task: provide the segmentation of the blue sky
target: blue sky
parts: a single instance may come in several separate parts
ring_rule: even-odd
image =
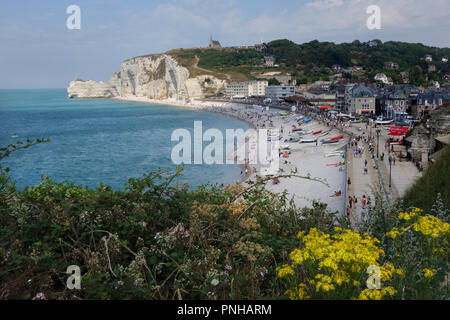
[[[266,42],[277,39],[286,38],[301,43],[317,39],[321,41],[350,42],[356,39],[363,41],[374,39],[417,42],[440,47],[450,47],[450,0],[279,0],[245,0],[241,1],[229,0],[130,0],[126,1],[112,0],[2,0],[0,4],[0,88],[65,88],[71,80],[77,78],[107,81],[120,67],[121,62],[125,59],[144,54],[164,52],[173,48],[206,46],[211,34],[225,46],[238,45],[249,45],[259,42],[260,37]],[[68,30],[65,25],[68,15],[65,10],[71,3],[81,7],[81,30]],[[381,10],[382,30],[370,30],[365,26],[368,15],[365,11],[369,5],[378,5]]]

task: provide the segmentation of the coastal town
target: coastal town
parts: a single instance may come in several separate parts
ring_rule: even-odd
[[[367,300],[405,301],[414,300],[449,301],[450,179],[450,43],[448,38],[450,1],[391,0],[219,1],[166,0],[150,1],[83,1],[72,5],[43,0],[26,6],[12,1],[3,4],[0,34],[3,46],[0,67],[8,76],[0,79],[0,300],[29,300],[35,305],[53,301],[142,301],[147,311],[159,308],[169,319],[243,317],[289,318],[310,307],[322,315],[325,308],[298,300],[334,300],[344,305],[346,301]],[[327,308],[333,318],[337,309]],[[121,304],[109,303],[105,310]]]
[[[319,48],[330,44],[314,41],[299,46],[285,39],[248,46],[222,47],[221,42],[210,37],[208,45],[202,48],[175,49],[162,54],[136,57],[123,62],[121,70],[105,83],[77,79],[71,82],[68,91],[68,98],[109,98],[155,104],[165,104],[224,114],[248,122],[253,129],[266,129],[272,141],[280,142],[280,172],[298,171],[308,176],[327,181],[324,185],[312,181],[300,182],[296,179],[276,179],[267,187],[277,193],[287,191],[298,207],[311,206],[316,202],[326,203],[330,210],[350,217],[353,223],[364,221],[373,206],[387,199],[392,203],[403,196],[450,143],[449,117],[446,106],[450,101],[450,86],[446,51],[405,43],[383,43],[378,40],[350,43],[351,48],[358,51],[348,51],[352,59],[323,57],[329,66],[313,56],[323,52]],[[393,55],[404,47],[414,52],[408,63],[379,60],[370,64],[373,53]],[[252,166],[247,156],[242,162],[241,182],[251,181],[264,170],[259,166]],[[311,56],[293,58],[285,53],[286,49]],[[331,50],[345,50],[342,45],[332,45]],[[339,60],[350,61],[349,65],[330,63]],[[429,51],[436,54],[422,54]],[[244,147],[250,148],[247,141]]]

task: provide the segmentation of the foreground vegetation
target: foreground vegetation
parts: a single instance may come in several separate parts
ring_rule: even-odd
[[[101,185],[95,190],[80,187],[68,182],[58,184],[45,177],[40,185],[19,192],[0,163],[0,299],[289,299],[311,298],[316,299],[444,299],[448,297],[447,288],[449,224],[444,221],[448,212],[441,204],[428,213],[417,209],[402,212],[395,207],[373,212],[373,219],[360,227],[361,231],[349,229],[347,220],[327,211],[326,205],[316,203],[312,208],[297,209],[285,194],[274,194],[264,189],[265,180],[259,179],[246,189],[242,185],[224,186],[199,186],[196,191],[171,183],[182,171],[172,174],[161,170],[138,179],[130,179],[123,192]],[[81,268],[81,290],[68,290],[66,268],[74,264]],[[368,290],[366,284],[369,266],[379,266],[381,270],[381,290]],[[29,147],[36,143],[30,140],[27,144],[0,149],[0,160],[15,150]]]

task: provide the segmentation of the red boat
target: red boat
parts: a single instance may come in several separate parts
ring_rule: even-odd
[[[321,131],[313,132],[313,135],[315,135],[319,134],[323,132],[323,130],[319,130]]]
[[[343,135],[330,139],[331,141],[338,140],[344,138],[344,135]]]
[[[411,128],[407,127],[390,127],[389,130],[394,131],[407,131]]]

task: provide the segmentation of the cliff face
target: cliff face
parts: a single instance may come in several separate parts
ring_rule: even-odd
[[[196,98],[203,98],[205,94],[216,93],[224,88],[226,82],[215,78],[210,75],[206,76],[201,75],[194,78],[190,77],[188,69],[179,65],[177,61],[169,55],[164,54],[162,55],[153,55],[133,58],[122,63],[121,70],[117,73],[107,82],[84,81],[78,79],[71,82],[68,89],[68,97],[72,98],[76,97],[81,98],[101,98],[124,97],[131,96],[162,100],[170,99],[175,100],[180,100]],[[205,82],[206,78],[210,79]]]

